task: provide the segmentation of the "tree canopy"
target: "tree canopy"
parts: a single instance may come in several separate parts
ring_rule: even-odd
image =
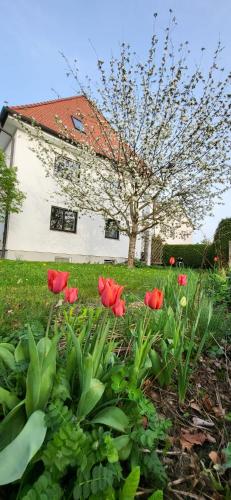
[[[25,197],[24,193],[18,188],[19,184],[17,178],[17,168],[7,165],[4,152],[0,148],[0,222],[4,221],[6,214],[13,213],[17,213],[21,211],[22,203]]]
[[[193,227],[199,227],[204,217],[209,215],[214,205],[231,183],[230,153],[231,149],[230,128],[230,88],[231,74],[219,66],[219,59],[222,48],[219,42],[208,70],[203,70],[202,61],[192,69],[192,65],[188,64],[189,46],[187,41],[174,50],[172,35],[175,19],[170,12],[170,22],[162,42],[154,32],[146,58],[140,60],[129,44],[122,43],[118,57],[114,56],[107,63],[98,60],[99,86],[89,81],[86,86],[79,80],[78,64],[71,65],[67,60],[68,72],[77,83],[82,94],[90,100],[93,126],[97,121],[98,135],[92,133],[92,138],[97,144],[104,137],[105,155],[99,155],[94,147],[74,144],[72,136],[60,121],[60,134],[77,147],[70,152],[80,162],[80,171],[73,171],[66,178],[63,171],[58,176],[54,169],[54,153],[48,139],[41,141],[37,150],[44,164],[49,164],[49,172],[55,179],[60,195],[66,199],[69,205],[81,211],[90,211],[114,220],[119,230],[129,236],[128,264],[133,266],[137,236],[155,227],[161,230],[162,237],[173,236],[179,230],[184,237]],[[63,155],[68,150],[68,146],[63,146]],[[78,113],[78,117],[84,122],[85,117]]]

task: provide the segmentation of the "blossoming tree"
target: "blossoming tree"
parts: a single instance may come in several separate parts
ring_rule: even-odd
[[[146,59],[141,62],[128,44],[122,43],[119,56],[111,58],[108,65],[98,60],[99,85],[95,93],[90,81],[85,87],[80,83],[76,63],[72,67],[68,62],[68,72],[80,86],[82,94],[91,100],[92,123],[97,123],[97,135],[92,124],[92,147],[84,144],[76,144],[70,132],[60,125],[60,129],[68,142],[68,146],[63,145],[63,151],[71,145],[76,145],[70,152],[80,163],[80,171],[65,176],[54,174],[53,165],[49,170],[49,175],[55,175],[59,194],[80,211],[90,211],[114,220],[119,230],[129,237],[128,265],[133,267],[137,237],[155,227],[160,227],[163,234],[182,228],[182,220],[185,233],[193,227],[198,227],[205,216],[211,213],[212,207],[230,185],[231,173],[229,158],[231,148],[230,131],[230,84],[231,74],[224,75],[223,68],[219,68],[219,57],[222,49],[219,42],[208,72],[203,72],[201,63],[192,70],[186,63],[189,56],[188,42],[182,43],[174,55],[171,35],[175,19],[171,17],[170,25],[166,29],[163,43],[153,34]],[[45,164],[49,163],[51,148],[48,144],[39,151]]]

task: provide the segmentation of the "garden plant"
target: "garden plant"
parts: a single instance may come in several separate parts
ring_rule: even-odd
[[[172,268],[175,262],[173,256],[170,261],[171,267],[161,287],[157,286],[145,292],[142,299],[137,301],[126,295],[124,287],[111,278],[100,276],[98,280],[98,306],[80,304],[81,288],[68,285],[70,275],[69,271],[48,270],[48,285],[47,296],[51,297],[50,312],[45,331],[36,331],[36,325],[29,325],[18,335],[0,343],[0,481],[2,498],[14,498],[27,500],[52,498],[95,499],[117,499],[126,500],[138,498],[162,499],[168,485],[168,473],[163,459],[166,453],[171,453],[171,420],[160,413],[148,390],[149,384],[159,386],[161,391],[176,391],[179,408],[184,408],[186,399],[191,390],[192,380],[205,347],[211,346],[217,337],[217,317],[216,304],[212,298],[214,282],[210,281],[209,293],[206,292],[202,277],[191,272],[175,272]],[[227,442],[227,460],[219,469],[221,477],[229,470],[229,448]]]

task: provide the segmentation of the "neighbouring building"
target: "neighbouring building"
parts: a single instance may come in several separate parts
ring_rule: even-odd
[[[10,259],[45,261],[96,262],[122,262],[126,260],[128,252],[128,239],[126,235],[120,234],[110,219],[106,220],[97,215],[83,215],[62,205],[59,199],[55,200],[54,191],[54,180],[47,176],[41,160],[32,149],[28,135],[24,128],[23,123],[29,124],[32,128],[35,121],[40,126],[44,133],[52,137],[56,142],[61,144],[60,132],[56,118],[58,116],[66,128],[71,130],[75,140],[88,142],[92,147],[90,130],[92,125],[89,121],[89,110],[90,102],[82,95],[68,98],[21,106],[3,107],[0,117],[0,147],[4,151],[9,164],[17,166],[20,188],[26,195],[21,213],[9,215],[7,227],[5,258]],[[191,235],[185,240],[173,236],[167,243],[191,243]],[[143,242],[139,238],[135,255],[140,258],[143,248]],[[0,224],[0,249],[3,241],[4,224]],[[79,112],[86,119],[80,119],[76,117]],[[61,168],[57,159],[54,168]],[[20,120],[16,119],[19,114]]]

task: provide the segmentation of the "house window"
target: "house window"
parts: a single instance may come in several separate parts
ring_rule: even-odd
[[[73,176],[73,172],[78,172],[78,176],[79,174],[80,164],[69,158],[59,155],[55,157],[54,171],[55,173],[60,176],[69,180],[71,180]]]
[[[78,131],[83,132],[84,132],[84,126],[81,120],[73,116],[72,115],[72,119],[74,126]]]
[[[52,230],[68,232],[72,233],[76,233],[77,221],[77,212],[54,206],[51,207],[50,225],[50,229]]]
[[[113,219],[108,219],[107,221],[106,219],[105,230],[105,238],[116,239],[118,240],[119,238],[119,232],[117,224]]]

